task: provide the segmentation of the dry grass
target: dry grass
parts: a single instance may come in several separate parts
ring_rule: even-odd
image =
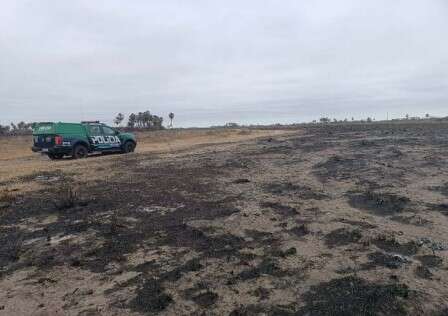
[[[2,149],[0,152],[0,160],[2,167],[5,161],[16,159],[21,159],[34,156],[31,150],[32,142],[32,136],[13,136],[11,137],[0,137],[0,144]]]
[[[117,159],[117,155],[93,157],[83,160],[77,160],[65,159],[61,161],[51,161],[45,156],[31,152],[32,136],[0,137],[0,145],[2,149],[0,153],[0,185],[5,184],[10,188],[15,188],[22,192],[35,190],[40,188],[39,183],[19,180],[24,177],[45,172],[51,172],[56,169],[72,173],[75,179],[81,179],[87,177],[92,180],[96,178],[101,178],[106,175],[101,172],[97,172],[98,168]],[[183,130],[169,130],[150,132],[137,132],[138,145],[136,150],[136,154],[151,153],[171,153],[208,144],[233,143],[260,137],[282,135],[290,132],[282,130],[217,129],[187,129]]]
[[[288,132],[281,130],[260,130],[238,129],[203,129],[193,130],[170,130],[147,133],[138,133],[137,137],[140,142],[137,152],[168,152],[186,149],[198,145],[223,143],[224,142],[236,142],[259,137],[280,135]]]

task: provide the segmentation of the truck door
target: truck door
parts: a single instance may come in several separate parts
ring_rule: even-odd
[[[90,143],[94,151],[102,151],[104,148],[104,141],[102,133],[101,126],[99,125],[90,124],[86,126],[87,128]]]
[[[118,150],[120,150],[121,146],[121,142],[117,131],[107,126],[102,125],[102,130],[104,139],[104,143],[106,144],[108,149],[113,151]]]

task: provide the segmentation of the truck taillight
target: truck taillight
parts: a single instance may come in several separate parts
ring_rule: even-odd
[[[58,145],[62,145],[63,139],[63,137],[61,136],[56,136],[55,139],[55,144]]]

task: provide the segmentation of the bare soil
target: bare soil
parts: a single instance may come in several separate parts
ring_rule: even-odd
[[[0,158],[0,315],[322,315],[445,315],[448,307],[448,123],[375,124],[313,125],[284,130],[228,130],[190,131],[140,135],[141,145],[138,153],[53,162],[27,153],[24,138],[20,145],[10,140],[0,140],[7,149]]]

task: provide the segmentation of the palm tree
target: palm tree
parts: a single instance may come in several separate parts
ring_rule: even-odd
[[[172,112],[170,112],[169,115],[170,122],[169,127],[172,128],[173,126],[174,113]]]
[[[121,124],[124,119],[124,115],[122,113],[118,113],[114,120],[114,122],[118,127]]]
[[[150,112],[148,110],[143,113],[142,114],[143,127],[146,128],[150,128],[151,126],[152,120],[152,116]]]
[[[136,121],[136,115],[133,113],[132,112],[129,116],[128,121],[128,127],[133,128],[135,127]]]
[[[142,126],[142,112],[138,112],[136,116],[136,124],[138,128],[141,128]]]

